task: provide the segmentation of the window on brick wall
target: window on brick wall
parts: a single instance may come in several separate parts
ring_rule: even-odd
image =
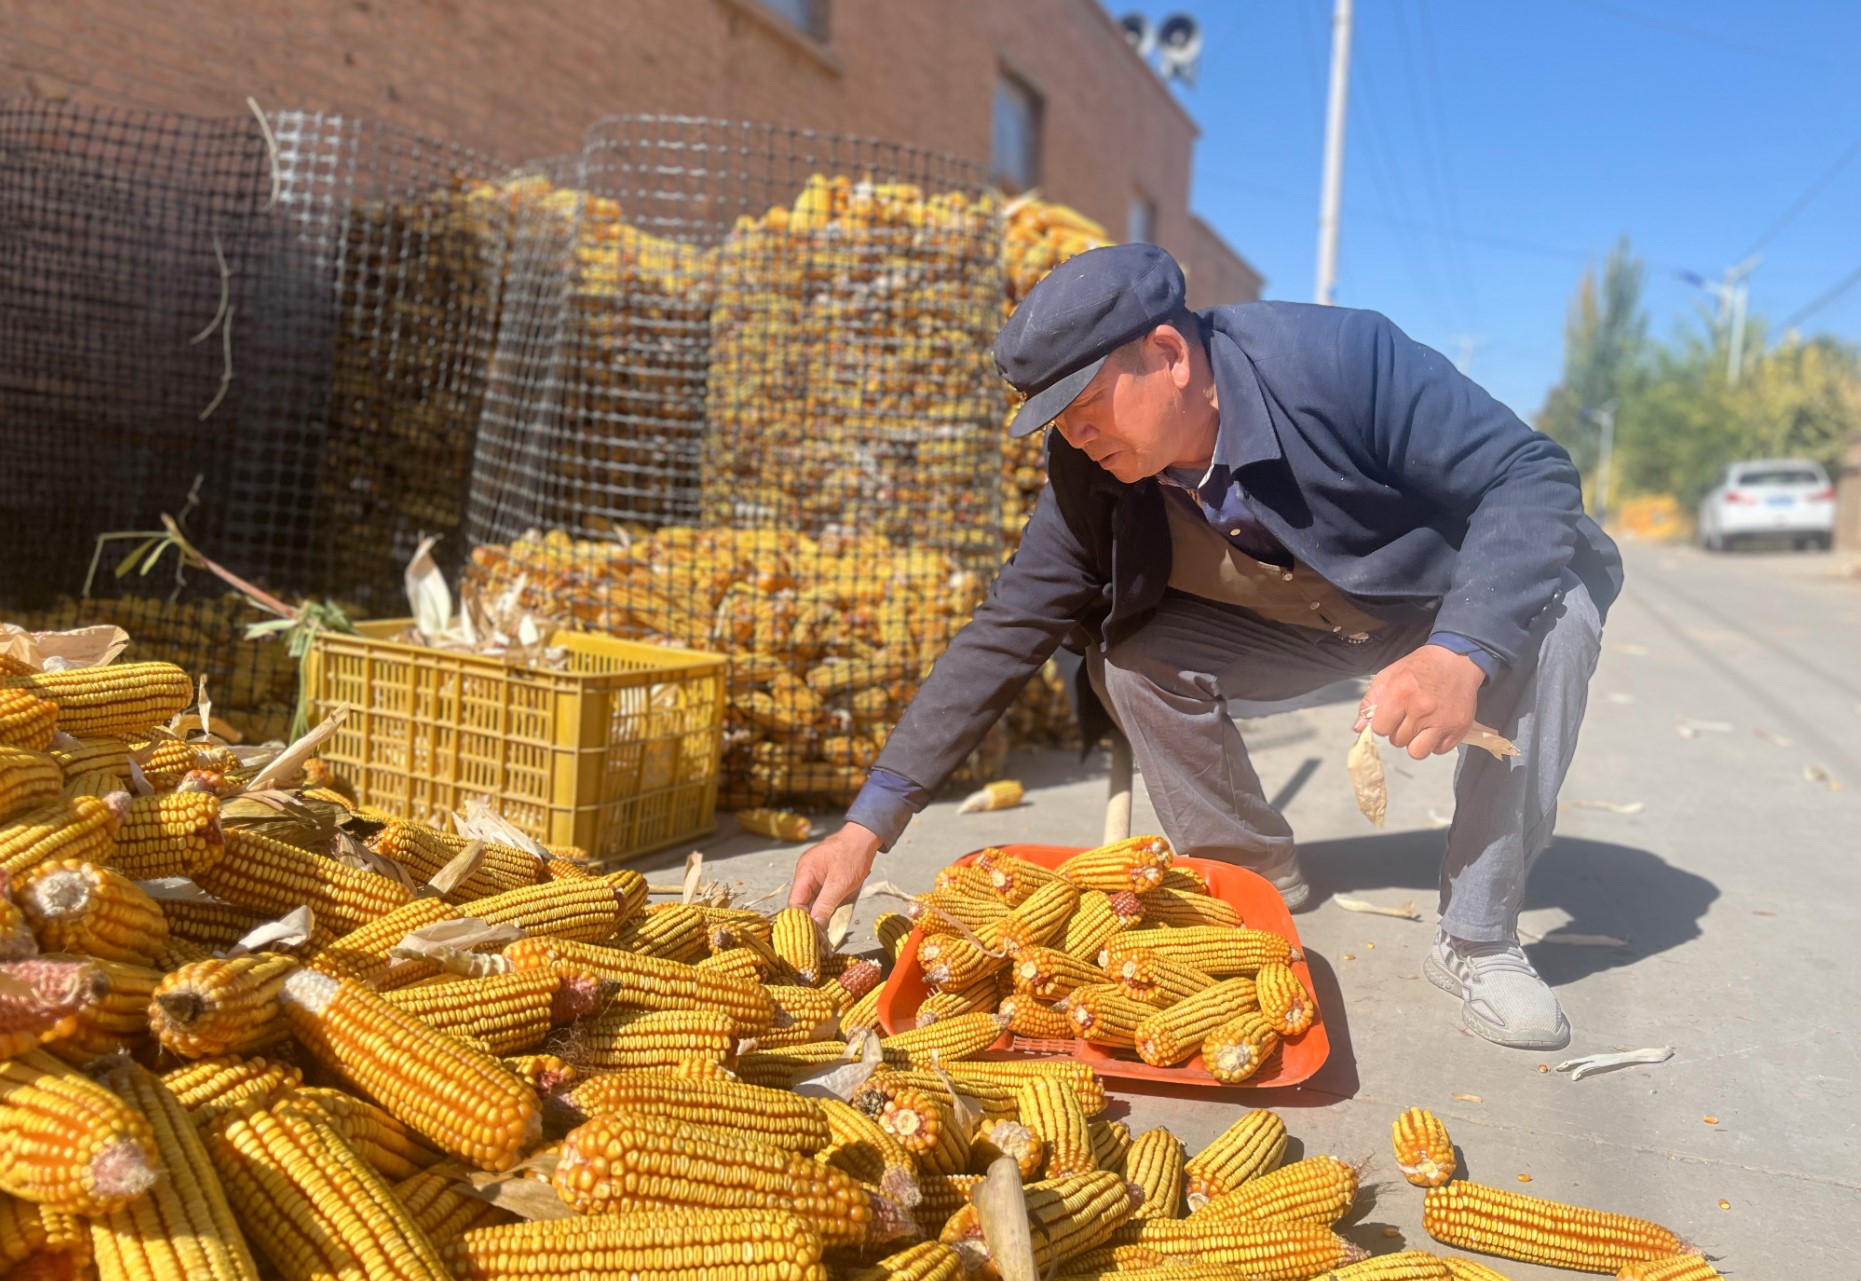
[[[778,14],[802,32],[825,44],[827,37],[827,12],[829,0],[759,0],[764,7]]]
[[[1040,94],[1025,81],[1009,72],[1003,72],[997,81],[993,111],[992,150],[992,171],[994,179],[1012,194],[1033,188],[1040,180],[1040,131],[1044,104]]]
[[[1157,209],[1156,202],[1140,191],[1133,194],[1130,206],[1127,233],[1127,240],[1134,243],[1155,243]]]

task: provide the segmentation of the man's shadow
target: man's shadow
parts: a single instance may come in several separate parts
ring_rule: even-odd
[[[1542,942],[1525,944],[1534,966],[1551,986],[1561,986],[1598,972],[1628,966],[1700,936],[1699,921],[1720,893],[1715,884],[1642,848],[1578,837],[1558,837],[1535,865],[1527,883],[1524,910],[1560,908],[1571,918]],[[1446,835],[1444,831],[1414,831],[1314,842],[1300,847],[1300,862],[1320,895],[1391,890],[1413,892],[1419,906],[1432,912]],[[1602,936],[1624,941],[1625,947],[1557,943],[1558,934]]]

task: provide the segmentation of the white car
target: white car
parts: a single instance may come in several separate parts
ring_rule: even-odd
[[[1759,538],[1789,539],[1799,548],[1813,546],[1827,549],[1832,546],[1836,514],[1835,490],[1822,466],[1810,459],[1743,460],[1729,465],[1716,486],[1703,497],[1698,512],[1698,538],[1707,550],[1730,550],[1737,542]]]

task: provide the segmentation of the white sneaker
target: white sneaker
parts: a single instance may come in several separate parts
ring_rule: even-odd
[[[1524,1049],[1561,1049],[1571,1042],[1570,1025],[1554,994],[1532,966],[1517,943],[1471,943],[1454,941],[1440,930],[1424,962],[1424,976],[1436,986],[1463,1000],[1462,1023],[1469,1031],[1499,1045]]]

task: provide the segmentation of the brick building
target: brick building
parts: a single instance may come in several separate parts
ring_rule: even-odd
[[[395,123],[514,162],[573,151],[591,120],[622,112],[666,112],[755,121],[909,143],[987,163],[1009,189],[1033,187],[1100,220],[1118,237],[1151,239],[1173,251],[1189,271],[1191,299],[1200,306],[1259,297],[1262,277],[1187,208],[1196,124],[1128,44],[1099,0],[612,0],[603,5],[557,0],[63,0],[53,4],[8,5],[0,19],[0,98],[20,93],[206,115],[241,114],[248,94],[266,108],[333,111]]]

